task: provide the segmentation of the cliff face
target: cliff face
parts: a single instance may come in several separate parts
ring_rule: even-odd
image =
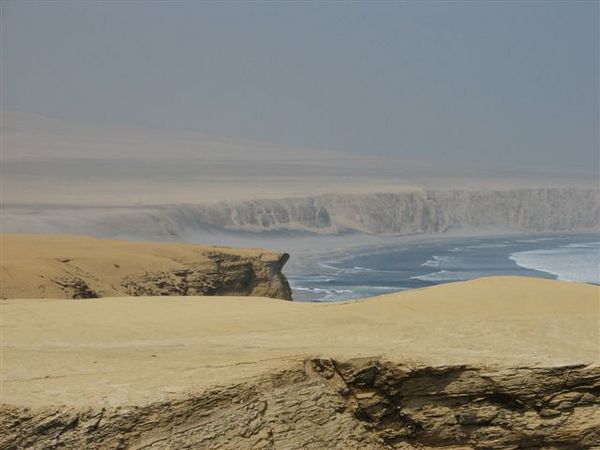
[[[182,269],[154,272],[144,272],[143,274],[128,276],[120,281],[120,286],[124,288],[126,294],[134,296],[169,296],[178,295],[189,296],[208,295],[233,296],[237,295],[278,298],[291,300],[292,296],[291,288],[281,270],[289,258],[289,254],[262,254],[255,256],[244,256],[221,252],[217,250],[206,252],[206,260],[184,265]],[[74,298],[84,298],[82,295]]]
[[[270,297],[292,300],[291,288],[281,270],[289,258],[288,254],[257,250],[223,248],[202,246],[114,241],[78,237],[2,235],[3,256],[1,264],[3,280],[0,294],[2,298],[89,298],[115,296],[233,295]]]
[[[600,368],[589,366],[499,369],[463,366],[427,366],[411,367],[378,359],[358,359],[343,361],[327,359],[307,359],[304,364],[249,382],[192,395],[178,401],[156,402],[145,406],[78,409],[74,408],[52,408],[32,409],[5,407],[0,418],[0,447],[6,449],[89,448],[181,448],[239,449],[244,448],[334,448],[357,449],[468,448],[484,449],[511,448],[589,448],[600,443],[600,398]]]
[[[220,204],[211,206],[198,206],[194,212],[200,221],[225,228],[254,230],[261,229],[300,229],[324,232],[351,230],[377,234],[391,234],[443,232],[450,228],[467,225],[474,227],[497,227],[528,231],[558,231],[595,228],[600,225],[600,192],[596,190],[568,189],[521,189],[502,191],[423,191],[356,195],[331,194],[311,198],[253,201]],[[170,214],[177,215],[176,209],[172,209]]]
[[[153,239],[195,239],[203,232],[217,230],[257,232],[276,230],[305,231],[324,234],[331,234],[349,230],[383,235],[443,232],[451,228],[465,227],[482,229],[491,228],[529,232],[591,230],[600,228],[600,191],[596,189],[551,188],[544,189],[484,190],[477,191],[455,190],[423,190],[406,192],[371,194],[333,194],[310,197],[221,202],[213,204],[190,204],[111,208],[36,208],[14,207],[3,210],[3,226],[6,231],[44,233],[80,233],[83,228],[86,234],[104,237],[124,236]]]

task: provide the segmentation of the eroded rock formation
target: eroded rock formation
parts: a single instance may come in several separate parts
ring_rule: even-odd
[[[139,276],[129,276],[122,280],[121,285],[129,295],[135,296],[214,295],[237,295],[291,299],[292,295],[291,289],[281,270],[289,258],[289,254],[262,254],[257,257],[234,255],[217,251],[210,251],[206,253],[207,261],[189,264],[185,268],[166,272],[145,273]]]
[[[71,298],[75,299],[131,295],[136,296],[221,295],[259,296],[291,300],[292,292],[282,269],[289,258],[288,254],[255,249],[238,249],[192,245],[182,245],[101,240],[90,238],[66,236],[45,237],[21,235],[3,235],[2,282],[0,293],[1,298]]]
[[[340,361],[328,359],[309,359],[296,366],[254,381],[215,389],[208,392],[190,393],[180,400],[127,407],[96,407],[83,410],[70,407],[30,409],[7,406],[3,408],[0,421],[0,449],[88,448],[221,449],[263,448],[318,449],[334,448],[353,449],[469,448],[482,449],[550,448],[563,449],[591,448],[600,444],[600,368],[585,365],[542,368],[492,368],[465,366],[409,366],[376,359]]]

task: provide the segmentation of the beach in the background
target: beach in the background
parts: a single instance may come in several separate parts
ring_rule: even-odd
[[[306,257],[290,266],[286,271],[294,293],[294,299],[301,301],[335,301],[372,296],[391,292],[425,287],[453,281],[462,281],[491,275],[519,275],[578,282],[600,284],[600,240],[597,234],[560,235],[458,238],[429,242],[399,243],[387,242],[385,246],[375,246]]]

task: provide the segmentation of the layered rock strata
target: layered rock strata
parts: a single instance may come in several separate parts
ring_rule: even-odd
[[[183,449],[202,448],[211,449],[274,448],[307,449],[343,448],[348,449],[420,449],[424,448],[467,449],[551,448],[556,449],[591,448],[600,444],[600,368],[582,365],[573,366],[500,368],[464,366],[413,366],[372,358],[341,360],[312,358],[287,369],[255,380],[198,393],[189,393],[181,399],[138,406],[77,408],[63,407],[30,409],[6,406],[0,417],[0,449],[88,448]]]

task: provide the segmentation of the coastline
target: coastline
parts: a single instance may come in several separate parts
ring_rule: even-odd
[[[313,251],[306,249],[300,254],[293,252],[287,272],[291,285],[296,293],[296,301],[339,301],[347,297],[355,298],[424,287],[452,281],[462,281],[486,276],[503,275],[531,276],[551,279],[564,278],[561,273],[568,267],[579,267],[580,271],[575,281],[596,283],[600,277],[596,270],[600,265],[600,255],[595,247],[578,248],[581,244],[600,241],[599,234],[593,233],[551,233],[535,234],[509,233],[483,234],[467,236],[419,237],[402,239],[386,238],[383,245],[380,239],[370,245],[346,246],[341,245],[330,251]],[[538,260],[521,265],[515,261],[522,252],[541,252]],[[555,253],[563,254],[560,262],[554,262]]]

